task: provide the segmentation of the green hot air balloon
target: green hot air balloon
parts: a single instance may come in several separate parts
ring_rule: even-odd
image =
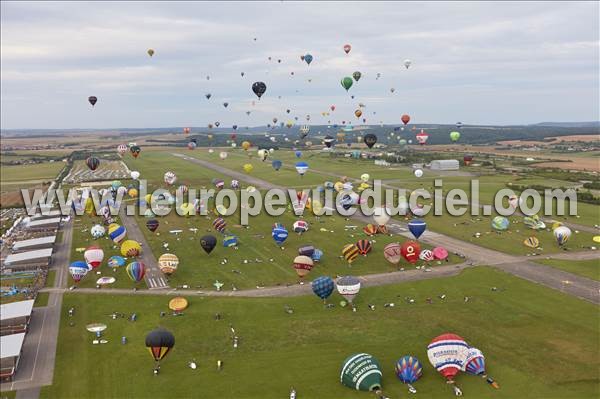
[[[450,138],[452,142],[455,142],[459,140],[461,135],[460,132],[456,131],[452,131],[450,134]]]
[[[365,353],[358,353],[350,356],[343,362],[340,377],[341,383],[346,386],[353,389],[365,391],[377,391],[381,390],[381,382],[382,374],[379,363],[372,355]]]
[[[345,77],[341,80],[341,84],[343,88],[347,91],[352,87],[353,83],[353,79],[350,77]]]

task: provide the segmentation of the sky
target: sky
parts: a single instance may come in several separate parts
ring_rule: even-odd
[[[28,128],[129,128],[202,126],[219,121],[222,127],[266,125],[274,118],[312,124],[362,122],[353,115],[360,102],[367,123],[399,124],[401,115],[407,113],[415,123],[524,124],[546,121],[599,121],[600,51],[599,2],[279,2],[19,2],[1,1],[1,129]],[[357,70],[363,75],[346,93],[339,81]],[[254,81],[263,81],[268,89],[260,101],[250,89]],[[307,52],[314,57],[309,66],[299,58]],[[99,100],[93,109],[87,99],[93,95]],[[353,48],[347,56],[342,49],[347,42]],[[407,70],[403,65],[405,58],[413,61]],[[148,48],[156,50],[153,58],[147,55]]]

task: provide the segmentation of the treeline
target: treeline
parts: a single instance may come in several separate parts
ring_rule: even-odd
[[[521,192],[527,189],[532,189],[538,192],[542,197],[546,190],[551,190],[558,189],[566,192],[567,188],[565,187],[551,187],[540,185],[520,185],[512,183],[513,184],[507,184],[506,186],[514,191]],[[577,199],[577,201],[590,204],[596,205],[600,205],[600,197],[595,196],[591,193],[587,191],[581,191],[575,188]]]

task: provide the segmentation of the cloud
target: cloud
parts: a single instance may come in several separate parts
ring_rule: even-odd
[[[529,123],[541,120],[599,120],[599,4],[595,2],[372,2],[346,4],[341,2],[175,2],[171,3],[119,2],[59,2],[49,3],[1,2],[1,128],[121,127],[203,125],[219,120],[224,126],[266,124],[276,117],[281,121],[311,114],[311,124],[351,119],[359,101],[367,104],[368,114],[375,110],[377,122],[398,123],[402,113],[416,114],[421,122]],[[364,75],[346,94],[339,81],[358,69]],[[253,81],[264,81],[269,88],[260,103],[249,89]],[[99,104],[91,113],[86,100],[89,95],[98,95]],[[334,103],[338,108],[329,118],[319,115]],[[308,52],[315,57],[310,67],[299,59]],[[408,71],[401,64],[406,57],[414,61]],[[354,47],[348,56],[341,49],[346,42]],[[152,59],[145,53],[149,47],[156,51]],[[204,93],[212,93],[211,101],[204,98]],[[231,104],[225,110],[223,100]]]

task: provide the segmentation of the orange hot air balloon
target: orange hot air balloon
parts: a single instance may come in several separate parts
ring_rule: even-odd
[[[354,113],[357,118],[360,118],[362,115],[362,111],[359,109],[357,109]]]
[[[405,125],[409,123],[410,121],[410,116],[408,114],[404,114],[403,116],[402,114],[401,120],[404,124]]]

